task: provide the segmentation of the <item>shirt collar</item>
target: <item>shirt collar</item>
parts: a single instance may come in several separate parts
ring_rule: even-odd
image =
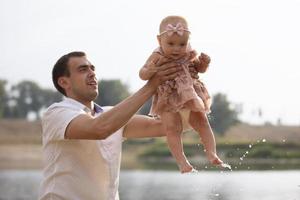
[[[71,102],[70,103],[75,105],[79,107],[79,108],[83,110],[87,113],[91,113],[91,110],[87,107],[78,101],[74,99],[68,97],[64,97],[65,101]],[[102,113],[104,111],[103,108],[94,102],[93,101],[94,107],[94,112],[95,114]]]
[[[94,109],[95,113],[102,113],[103,112],[103,108],[97,104],[95,102],[94,104]]]

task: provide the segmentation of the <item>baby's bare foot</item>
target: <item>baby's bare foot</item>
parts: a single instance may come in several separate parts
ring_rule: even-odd
[[[193,166],[188,162],[184,162],[186,163],[183,163],[179,165],[180,171],[182,173],[186,173],[190,172],[194,170]]]
[[[220,158],[216,156],[215,158],[211,159],[210,158],[210,163],[214,165],[219,165],[223,163],[223,162]]]
[[[214,153],[207,153],[207,158],[212,165],[219,165],[223,163],[223,161]]]
[[[195,169],[191,166],[186,166],[181,168],[180,169],[181,173],[188,173],[193,171]]]
[[[232,170],[230,165],[223,162],[220,158],[216,157],[215,159],[211,160],[211,164],[212,164],[218,167],[223,170],[226,169]]]

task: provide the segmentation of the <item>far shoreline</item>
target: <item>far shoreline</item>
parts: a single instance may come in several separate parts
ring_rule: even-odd
[[[6,144],[0,146],[0,171],[9,170],[42,170],[43,165],[42,158],[42,144]],[[226,159],[226,162],[232,166],[233,171],[255,171],[290,170],[296,170],[300,169],[300,159],[267,159],[263,158],[257,159],[252,159],[247,158],[241,163],[236,159]],[[166,159],[164,158],[149,157],[148,159],[139,159],[137,155],[133,158],[128,158],[128,154],[132,154],[132,152],[125,149],[124,148],[121,165],[121,170],[153,170],[157,171],[161,170],[166,171],[177,171],[177,167],[175,161],[171,158]],[[196,167],[200,171],[219,171],[221,170],[213,166],[209,165],[203,157],[196,158],[190,158],[190,160]]]

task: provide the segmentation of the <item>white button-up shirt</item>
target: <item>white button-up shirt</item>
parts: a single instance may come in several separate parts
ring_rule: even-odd
[[[79,115],[91,112],[86,106],[70,98],[66,98],[61,102],[55,103],[49,107],[42,118],[43,142],[44,166],[43,175],[44,175],[40,190],[40,200],[59,200],[63,199],[78,200],[114,200],[119,199],[118,191],[122,141],[122,136],[123,128],[122,128],[104,140],[77,140],[65,139],[65,132],[68,125],[72,120]],[[95,104],[95,117],[111,108],[109,107],[101,107]]]

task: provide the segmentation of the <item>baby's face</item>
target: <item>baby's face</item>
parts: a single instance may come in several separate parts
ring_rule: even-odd
[[[185,33],[181,36],[176,33],[174,33],[170,36],[167,34],[163,34],[158,37],[159,42],[162,49],[165,55],[173,59],[177,59],[183,57],[187,52],[188,43],[189,39],[189,33],[187,32],[183,32]]]

